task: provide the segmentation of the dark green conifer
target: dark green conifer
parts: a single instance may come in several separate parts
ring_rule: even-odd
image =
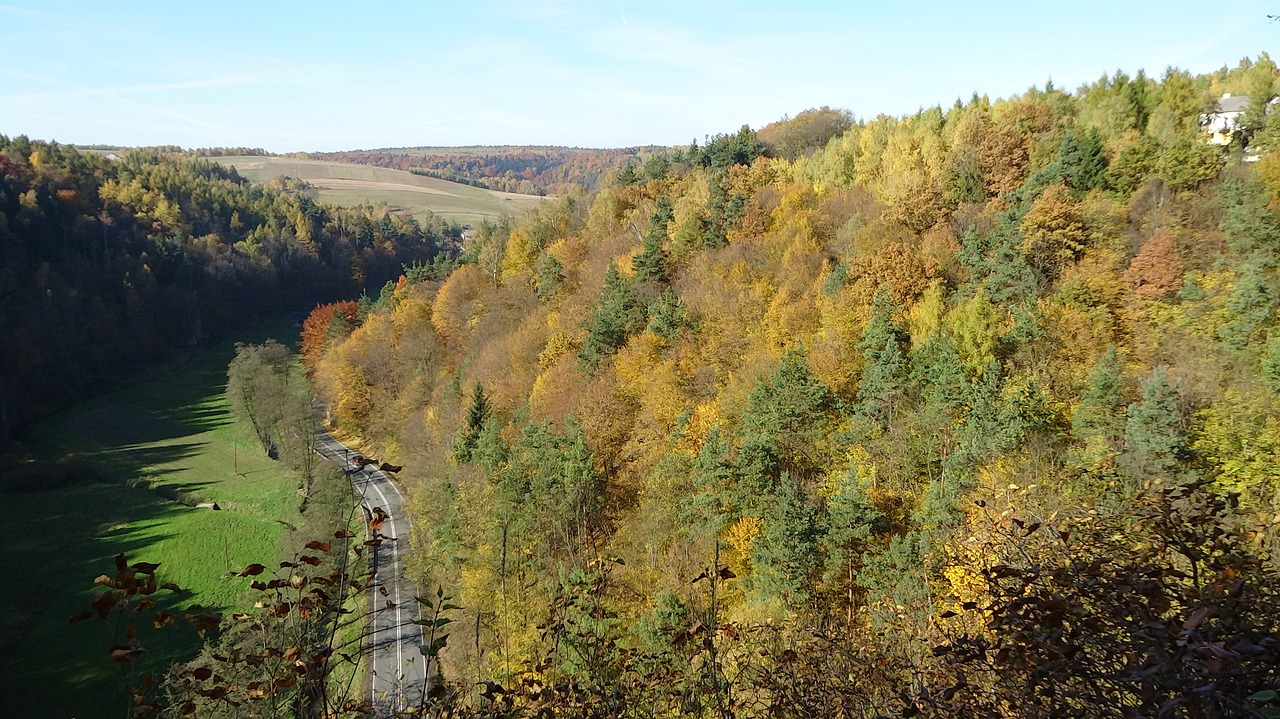
[[[629,335],[644,327],[645,317],[644,307],[635,294],[630,281],[622,277],[615,264],[610,261],[597,302],[585,327],[588,333],[578,354],[580,364],[584,371],[591,373],[595,371],[603,360],[614,353],[625,344]]]
[[[1129,406],[1124,436],[1124,452],[1119,460],[1130,476],[1138,479],[1157,478],[1172,480],[1178,478],[1180,462],[1187,453],[1187,435],[1182,423],[1177,393],[1170,385],[1165,367],[1158,364],[1143,384],[1143,398]]]
[[[454,444],[453,457],[460,463],[472,461],[472,455],[486,423],[490,416],[492,409],[481,384],[477,383],[473,389],[462,432]]]
[[[659,296],[657,300],[649,309],[649,316],[648,331],[659,337],[669,345],[673,343],[687,324],[687,317],[684,303],[671,288],[667,286]]]
[[[752,560],[754,569],[751,585],[757,597],[765,601],[776,599],[788,607],[802,607],[808,600],[810,586],[819,566],[817,549],[818,529],[817,516],[799,485],[785,474],[780,479],[777,490],[768,504],[763,520],[763,527],[753,546]]]
[[[563,282],[563,265],[551,254],[547,253],[539,263],[534,280],[535,292],[539,300],[546,302],[559,290]]]
[[[663,245],[666,239],[669,224],[674,218],[672,207],[668,198],[664,195],[658,199],[657,208],[651,216],[649,228],[644,237],[642,252],[632,261],[637,281],[665,283],[669,281],[667,255]]]
[[[908,363],[902,345],[905,339],[904,333],[894,324],[892,317],[896,309],[887,291],[882,286],[873,298],[871,316],[858,347],[863,352],[864,362],[858,389],[859,412],[882,425],[887,422],[896,404],[902,400],[907,385]]]
[[[1073,433],[1081,439],[1100,433],[1118,432],[1120,421],[1119,409],[1123,390],[1122,365],[1114,345],[1108,347],[1089,374],[1080,404],[1076,408],[1072,420]]]

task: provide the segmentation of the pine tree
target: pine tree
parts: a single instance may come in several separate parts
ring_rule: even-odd
[[[871,316],[858,347],[863,352],[864,362],[858,389],[859,410],[861,414],[871,419],[882,426],[888,421],[896,404],[902,401],[907,384],[908,362],[901,346],[906,336],[893,322],[892,317],[896,309],[887,291],[882,286],[873,298]]]
[[[454,444],[453,456],[458,463],[472,462],[472,456],[482,432],[491,413],[492,409],[481,384],[477,383],[473,389],[462,432]]]
[[[781,478],[776,492],[769,501],[763,521],[763,528],[753,547],[752,559],[754,570],[751,585],[757,598],[764,601],[779,600],[788,608],[800,608],[807,602],[814,577],[819,566],[817,550],[818,528],[816,512],[808,503],[803,490],[785,473]]]
[[[865,491],[857,476],[856,468],[851,468],[841,479],[838,489],[827,500],[826,512],[822,519],[821,547],[824,560],[823,580],[828,586],[841,589],[846,601],[846,621],[853,623],[856,597],[860,590],[857,585],[857,577],[868,541],[886,519],[883,514],[866,496]]]
[[[615,264],[610,261],[597,302],[585,327],[588,333],[578,354],[582,370],[592,374],[605,358],[612,355],[626,343],[629,335],[643,328],[645,320],[644,307],[635,294],[630,281],[622,277]]]
[[[1072,422],[1073,433],[1081,439],[1096,435],[1117,432],[1119,428],[1119,415],[1117,411],[1120,405],[1123,386],[1122,365],[1114,345],[1107,348],[1088,376],[1082,398],[1073,415]]]
[[[633,259],[633,267],[638,281],[664,283],[668,282],[667,255],[663,245],[666,239],[669,224],[674,218],[673,209],[669,200],[665,195],[659,198],[655,211],[650,217],[650,226],[644,237],[642,252]]]
[[[1005,384],[1002,367],[998,361],[992,359],[973,386],[968,402],[969,409],[958,432],[958,448],[947,459],[948,470],[964,474],[986,458],[1017,445],[1024,435],[1025,423],[1018,410],[1003,398]]]
[[[766,483],[778,478],[782,463],[807,471],[813,469],[817,464],[816,447],[829,436],[827,430],[837,403],[836,397],[811,371],[807,354],[802,345],[786,349],[777,369],[759,383],[748,398],[748,406],[742,421],[744,438],[739,453],[737,466],[742,476]]]
[[[965,406],[965,401],[969,394],[968,377],[955,345],[949,334],[936,331],[912,356],[913,379],[922,386],[924,400],[927,405],[949,411],[955,411]]]
[[[1179,410],[1177,392],[1169,385],[1166,368],[1158,364],[1144,383],[1142,400],[1129,406],[1124,436],[1124,452],[1121,458],[1121,464],[1132,478],[1138,479],[1155,478],[1176,479],[1181,461],[1187,452],[1187,437]]]
[[[729,442],[722,438],[719,427],[712,427],[708,432],[689,472],[692,488],[690,495],[681,499],[681,514],[694,526],[707,529],[717,536],[729,518],[739,513],[734,492],[734,469],[729,457],[732,448]]]
[[[680,333],[687,325],[686,309],[684,303],[671,288],[667,286],[659,296],[657,300],[649,309],[649,321],[647,330],[664,341],[668,345],[673,344]]]

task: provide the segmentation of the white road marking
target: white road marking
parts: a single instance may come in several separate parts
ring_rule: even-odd
[[[391,571],[387,572],[394,584],[395,623],[391,627],[396,646],[397,675],[391,679],[388,693],[393,703],[403,704],[408,697],[404,687],[405,677],[403,618],[401,604],[399,554],[397,546],[400,534],[395,527],[395,519],[391,512],[387,512],[391,535],[396,541],[390,543]],[[377,478],[381,477],[398,497],[397,513],[403,509],[404,495],[391,479],[377,468],[363,468],[350,475],[353,486],[359,489],[361,504],[372,517],[372,509],[364,488],[371,486],[381,499],[385,508],[389,509],[391,505]],[[341,464],[346,471],[349,458],[355,454],[347,447],[327,434],[325,439],[320,443],[320,447],[329,452],[319,451],[321,456]],[[377,673],[372,652],[370,658],[370,699],[376,703],[377,692],[376,687]],[[380,630],[377,615],[382,610],[377,610],[371,619],[373,644],[377,645],[379,636],[386,631],[386,627]],[[375,572],[375,584],[370,590],[376,603],[377,576]],[[392,695],[398,679],[400,686],[399,697]],[[363,474],[364,487],[357,483]],[[430,678],[423,676],[424,692],[425,684]],[[416,613],[421,620],[421,611],[419,606]],[[377,552],[380,546],[374,549],[376,561]],[[378,564],[386,564],[375,561],[375,571]],[[385,577],[381,585],[386,583]]]

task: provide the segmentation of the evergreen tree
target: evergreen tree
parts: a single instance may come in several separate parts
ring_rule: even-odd
[[[969,392],[967,375],[954,342],[946,332],[936,332],[927,339],[918,350],[912,353],[912,377],[923,388],[923,397],[926,405],[953,412],[964,407]]]
[[[501,434],[502,428],[502,421],[493,415],[484,420],[483,426],[476,439],[468,461],[472,461],[485,469],[491,476],[496,474],[507,461],[509,449]]]
[[[1262,375],[1273,392],[1280,393],[1280,335],[1272,334],[1267,341],[1260,362],[1260,367]]]
[[[1180,462],[1187,453],[1187,436],[1183,425],[1176,391],[1169,385],[1166,368],[1158,364],[1143,384],[1143,398],[1129,406],[1124,436],[1124,452],[1121,457],[1121,464],[1134,479],[1158,478],[1171,480],[1177,478]]]
[[[1025,431],[1025,423],[1016,408],[1003,398],[1005,384],[1000,363],[994,359],[989,362],[982,374],[974,384],[968,403],[969,409],[958,432],[958,448],[947,459],[948,470],[964,474],[986,458],[1016,445],[1022,438]]]
[[[988,261],[989,273],[986,277],[984,285],[987,295],[991,301],[997,304],[1011,304],[1034,297],[1039,287],[1039,283],[1024,254],[1021,250],[1022,240],[1015,226],[1005,226],[993,231],[992,250]]]
[[[743,418],[744,426],[756,432],[769,434],[782,439],[782,444],[812,443],[821,433],[817,426],[824,424],[835,407],[836,399],[832,392],[812,374],[805,349],[801,346],[793,346],[785,351],[779,365],[770,376],[761,381],[749,397],[747,410]]]
[[[634,165],[629,163],[618,172],[617,179],[617,185],[628,186],[638,184],[639,178]]]
[[[779,600],[788,608],[801,608],[807,603],[814,576],[819,566],[817,550],[818,530],[817,516],[799,485],[784,473],[779,482],[776,493],[770,499],[763,521],[763,527],[753,546],[752,559],[754,572],[750,586],[759,601]]]
[[[645,320],[644,307],[635,294],[630,281],[622,277],[612,260],[608,266],[597,302],[585,326],[588,333],[578,354],[582,370],[592,374],[605,358],[612,355],[626,343],[629,335],[643,328]]]
[[[989,273],[988,254],[992,248],[988,235],[979,231],[973,227],[969,227],[962,238],[961,247],[956,256],[961,265],[969,272],[974,281],[979,281]]]
[[[1106,178],[1108,163],[1102,147],[1102,139],[1096,128],[1091,128],[1087,131],[1066,133],[1060,144],[1058,161],[1062,178],[1067,186],[1078,193],[1084,193],[1095,188],[1102,187]]]
[[[1256,258],[1243,266],[1233,285],[1233,290],[1225,305],[1230,318],[1218,331],[1218,336],[1225,344],[1236,349],[1241,349],[1251,344],[1258,332],[1264,328],[1270,319],[1275,305],[1275,299],[1263,276],[1263,269],[1260,265],[1260,260]]]
[[[687,317],[684,303],[676,293],[668,286],[662,292],[656,301],[649,309],[649,321],[647,330],[664,341],[669,346],[674,343],[679,334],[687,325]]]
[[[458,463],[472,462],[472,456],[485,425],[490,416],[492,409],[481,384],[477,383],[473,389],[462,432],[454,444],[453,456]]]
[[[1073,415],[1072,428],[1077,438],[1083,439],[1098,434],[1108,434],[1119,430],[1119,417],[1117,410],[1120,406],[1123,383],[1122,373],[1123,367],[1114,345],[1110,345],[1106,350],[1088,376],[1082,398]]]
[[[748,406],[742,420],[742,440],[735,466],[745,486],[767,487],[779,477],[784,466],[806,473],[815,471],[819,464],[820,445],[829,439],[828,427],[837,403],[835,396],[810,370],[807,354],[801,345],[786,350],[777,369],[759,383],[748,398]]]
[[[743,125],[735,135],[722,134],[712,137],[698,155],[698,160],[703,166],[716,170],[726,171],[734,164],[749,165],[757,158],[765,153],[766,147],[759,139],[756,132],[752,131],[747,125]]]
[[[545,302],[551,299],[563,284],[563,265],[551,253],[546,253],[538,266],[534,280],[535,292],[539,300]]]
[[[841,479],[838,489],[827,499],[826,512],[823,516],[820,546],[824,560],[823,581],[830,587],[838,589],[845,599],[847,622],[853,623],[856,597],[860,592],[856,580],[869,540],[885,521],[884,515],[867,497],[857,475],[856,468],[850,468]]]
[[[823,291],[827,296],[832,296],[849,283],[849,267],[847,263],[842,260],[836,263],[827,277],[823,286]]]
[[[888,421],[896,404],[902,401],[907,386],[908,370],[907,358],[901,347],[906,335],[894,324],[892,317],[896,309],[887,291],[882,286],[873,298],[871,316],[858,347],[863,353],[864,361],[858,389],[859,412],[882,426]]]
[[[713,427],[708,432],[689,472],[692,488],[690,495],[681,499],[681,516],[686,519],[691,527],[706,528],[717,537],[729,518],[736,515],[740,509],[734,493],[734,467],[729,458],[732,447],[722,436],[719,428]]]
[[[1217,192],[1223,212],[1219,227],[1227,235],[1229,248],[1238,256],[1246,257],[1255,252],[1262,252],[1269,262],[1274,262],[1280,252],[1280,223],[1268,207],[1269,194],[1265,188],[1255,181],[1245,181],[1229,176],[1218,188]]]
[[[663,245],[666,239],[669,224],[674,218],[673,209],[667,196],[663,195],[659,199],[654,213],[650,217],[650,226],[644,237],[642,252],[633,261],[637,281],[665,283],[669,280],[667,267],[668,259]]]

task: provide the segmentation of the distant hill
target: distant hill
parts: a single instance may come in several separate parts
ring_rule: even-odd
[[[597,149],[548,146],[474,146],[470,147],[430,147],[390,148],[314,154],[314,158],[357,163],[404,170],[424,175],[503,191],[545,195],[563,194],[571,185],[591,190],[596,189],[608,172],[640,161],[652,153],[666,149],[657,147],[640,147],[613,149]]]
[[[513,214],[538,202],[543,198],[531,195],[495,191],[403,171],[342,161],[242,155],[213,157],[208,159],[221,165],[233,167],[243,176],[251,180],[263,182],[279,177],[299,178],[312,187],[304,192],[318,201],[345,207],[386,202],[391,210],[420,215],[430,212],[455,222],[474,223]]]

